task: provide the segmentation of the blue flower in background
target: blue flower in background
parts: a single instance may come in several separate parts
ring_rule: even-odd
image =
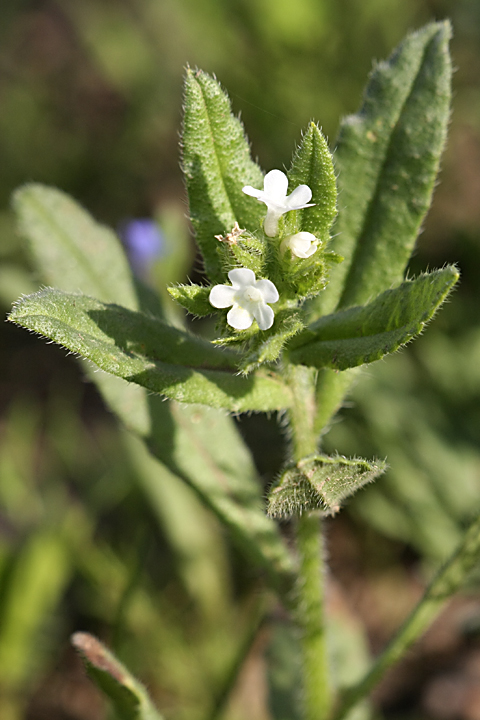
[[[152,262],[162,255],[165,247],[165,242],[160,229],[156,223],[150,219],[136,219],[125,222],[120,229],[120,234],[128,255],[130,262],[135,273],[140,276],[145,276]]]

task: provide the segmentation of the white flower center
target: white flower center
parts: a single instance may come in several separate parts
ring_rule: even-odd
[[[262,293],[259,289],[250,286],[245,289],[243,293],[243,297],[246,301],[256,303],[263,301],[263,297]]]

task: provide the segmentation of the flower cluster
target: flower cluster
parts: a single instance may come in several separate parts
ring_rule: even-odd
[[[273,326],[274,312],[270,305],[279,301],[279,294],[273,282],[267,279],[257,279],[253,271],[246,268],[236,268],[227,273],[232,286],[220,284],[213,287],[209,295],[209,301],[212,306],[218,308],[232,307],[227,316],[227,323],[236,330],[247,330],[255,319],[260,330],[266,330]],[[312,190],[306,185],[300,185],[287,197],[288,177],[281,170],[273,170],[265,175],[263,191],[247,185],[243,189],[244,193],[255,198],[267,206],[267,212],[264,222],[265,236],[274,237],[278,234],[279,218],[289,211],[311,207],[315,204],[309,202],[312,197]],[[311,232],[300,232],[283,239],[279,248],[283,254],[288,249],[294,257],[306,259],[314,254],[320,242]],[[237,224],[232,233],[225,238],[218,236],[223,242],[236,243],[241,231]]]

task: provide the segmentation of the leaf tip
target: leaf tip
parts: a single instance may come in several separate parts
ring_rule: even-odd
[[[104,645],[94,636],[86,632],[76,632],[71,637],[71,642],[73,646],[84,658],[88,663],[97,669],[107,673],[121,684],[125,684],[126,676],[121,670],[118,663],[114,662],[111,655]]]

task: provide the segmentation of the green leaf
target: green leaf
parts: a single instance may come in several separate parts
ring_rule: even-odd
[[[206,273],[213,282],[221,282],[223,278],[221,259],[217,252],[218,241],[213,236],[218,235],[227,235],[233,228],[236,221],[243,227],[256,231],[265,209],[242,192],[242,187],[248,184],[255,186],[263,186],[263,176],[261,170],[251,159],[249,146],[240,121],[232,115],[230,101],[216,80],[200,70],[194,71],[188,68],[185,80],[185,109],[182,141],[183,147],[183,166],[189,198],[190,213],[198,244],[204,259]]]
[[[278,378],[259,373],[246,379],[223,370],[232,368],[231,355],[200,339],[166,325],[159,320],[116,306],[108,305],[83,295],[69,295],[60,291],[46,289],[18,301],[9,317],[10,321],[39,333],[72,351],[94,362],[102,370],[181,402],[206,404],[212,407],[222,407],[237,412],[249,410],[273,410],[288,406],[290,402],[290,394],[284,383]]]
[[[162,397],[148,392],[142,387],[106,373],[100,373],[89,363],[85,363],[85,369],[109,405],[128,429],[144,440],[159,465],[160,476],[163,464],[190,486],[230,532],[237,545],[256,567],[263,568],[272,586],[287,596],[292,584],[292,560],[281,538],[276,524],[267,518],[263,509],[261,486],[250,455],[233,421],[225,412],[198,405],[188,407],[164,401]],[[101,298],[106,301],[121,303],[130,296],[131,283],[120,243],[110,231],[104,232],[85,211],[57,190],[40,186],[29,186],[16,192],[14,204],[37,269],[43,281],[67,291],[81,291]],[[156,304],[155,299],[140,288],[138,299],[142,309],[148,313]],[[118,284],[111,285],[106,268],[126,268],[125,275],[116,271]],[[76,227],[83,227],[86,234],[79,234]]]
[[[171,286],[167,288],[170,295],[183,307],[190,313],[197,316],[204,316],[212,314],[216,311],[210,303],[208,298],[212,287],[207,287],[194,284],[189,285],[183,285]]]
[[[122,720],[162,720],[162,716],[157,711],[153,705],[144,687],[127,669],[96,637],[84,632],[77,632],[72,637],[72,644],[81,653],[89,674],[98,687],[109,697],[118,716]]]
[[[314,207],[297,212],[297,227],[292,232],[306,231],[312,233],[323,242],[329,241],[329,231],[336,214],[336,203],[337,195],[335,173],[331,154],[325,139],[320,129],[312,122],[303,136],[302,141],[293,159],[291,168],[288,174],[290,192],[301,184],[306,184],[311,188]]]
[[[69,291],[80,291],[106,302],[117,302],[130,309],[138,309],[137,296],[129,266],[119,239],[111,229],[98,223],[70,197],[59,190],[38,184],[29,184],[19,188],[11,199],[18,219],[20,233],[27,241],[36,263],[41,271],[43,281]]]
[[[342,457],[331,457],[320,455],[315,455],[303,459],[283,472],[278,482],[269,493],[268,515],[283,518],[297,516],[310,511],[320,511],[324,515],[334,515],[340,508],[340,503],[368,483],[373,481],[386,470],[386,464],[381,461],[368,461],[361,459],[349,459]]]
[[[273,587],[281,593],[287,603],[293,583],[293,561],[281,538],[277,525],[265,515],[262,487],[247,447],[242,442],[235,424],[232,419],[210,408],[197,405],[184,407],[174,403],[155,403],[153,418],[154,425],[152,435],[148,442],[151,452],[163,461],[174,472],[185,479],[230,531],[237,545],[256,567],[262,568]]]
[[[425,325],[445,299],[459,278],[459,272],[453,265],[440,270],[422,275],[414,280],[405,282],[395,289],[385,291],[369,304],[338,312],[321,318],[307,330],[292,341],[289,357],[292,362],[320,368],[326,367],[343,370],[372,362],[396,350],[421,332]]]
[[[360,112],[343,120],[336,146],[335,157],[340,203],[337,219],[333,227],[331,248],[345,258],[344,262],[331,270],[329,285],[311,302],[311,318],[333,312],[336,308],[361,303],[401,281],[420,226],[430,203],[446,135],[450,109],[451,62],[448,50],[451,28],[448,21],[430,24],[407,37],[387,62],[379,63],[372,73]],[[327,427],[331,417],[326,410],[327,404],[333,413],[340,405],[351,383],[328,369],[319,372],[317,427]]]
[[[451,28],[448,21],[430,24],[407,37],[387,62],[379,63],[373,72],[365,92],[363,106],[357,114],[346,118],[342,123],[335,151],[335,161],[341,205],[333,230],[334,238],[331,248],[345,258],[344,262],[333,270],[329,286],[320,300],[322,313],[331,312],[338,306],[342,308],[364,302],[401,280],[422,222],[429,207],[445,141],[450,110],[451,61],[448,50]]]

